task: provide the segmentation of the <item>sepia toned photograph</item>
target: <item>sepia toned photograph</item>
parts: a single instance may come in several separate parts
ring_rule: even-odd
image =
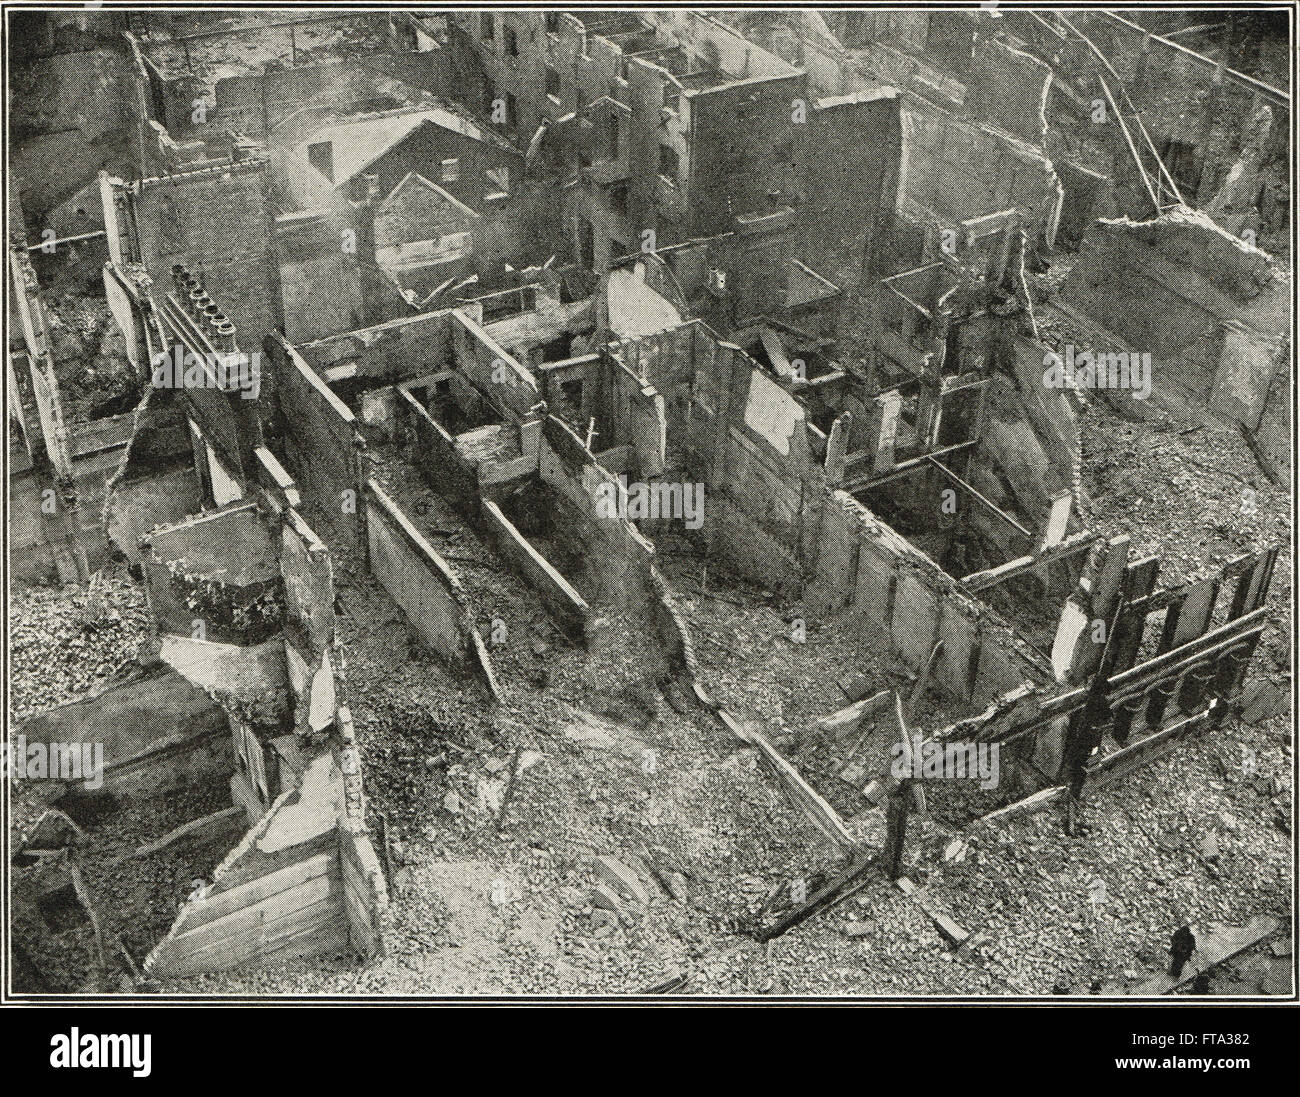
[[[404,1002],[1099,1005],[1294,1004],[1293,245],[1293,5],[985,4],[530,6],[4,3],[6,268],[5,1002],[42,1005],[40,1063],[149,1075],[149,1043],[103,1035],[71,1005]],[[1174,1069],[1249,1070],[1251,1048],[1199,1021],[1182,1048],[1126,1035],[1113,1055],[1193,1057]]]

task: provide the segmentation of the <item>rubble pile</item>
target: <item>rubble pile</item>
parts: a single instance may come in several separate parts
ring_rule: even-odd
[[[143,590],[122,570],[101,573],[92,588],[61,588],[16,586],[11,593],[9,618],[11,713],[16,720],[75,699],[105,685],[130,664],[151,629]]]

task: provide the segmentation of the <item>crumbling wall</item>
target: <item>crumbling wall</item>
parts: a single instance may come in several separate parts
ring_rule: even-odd
[[[282,515],[279,544],[279,565],[284,591],[283,633],[289,686],[294,698],[294,727],[301,735],[322,731],[333,722],[338,702],[335,668],[338,657],[335,651],[334,592],[332,565],[328,550],[297,512],[290,507]]]
[[[1181,188],[1188,203],[1204,207],[1220,189],[1253,132],[1252,120],[1263,101],[1273,113],[1271,133],[1259,165],[1270,185],[1262,188],[1264,201],[1255,227],[1277,234],[1279,244],[1284,242],[1288,213],[1286,178],[1288,158],[1287,138],[1290,131],[1289,108],[1278,95],[1258,95],[1255,85],[1216,73],[1216,61],[1146,35],[1141,27],[1100,15],[1080,13],[1071,19],[1106,54],[1139,111],[1158,149],[1172,141],[1186,147],[1189,160]]]
[[[95,178],[98,170],[110,164],[114,169],[132,163],[138,112],[133,89],[119,53],[110,49],[90,49],[24,60],[15,54],[10,74],[11,134],[10,154],[20,207],[28,218],[33,237],[37,227],[50,224],[48,216]]]
[[[620,489],[617,479],[598,465],[594,456],[567,425],[551,415],[543,422],[538,477],[564,501],[561,513],[552,519],[553,534],[568,546],[571,557],[581,560],[591,588],[601,599],[623,604],[644,598],[649,587],[649,575],[654,553],[653,547],[626,518],[603,511],[600,500],[616,498]]]
[[[740,81],[701,91],[690,98],[691,136],[689,155],[689,192],[686,196],[692,235],[706,236],[731,230],[737,215],[774,210],[773,193],[779,196],[775,205],[788,204],[795,191],[795,167],[788,151],[795,100],[807,100],[806,77],[801,73],[758,80]]]
[[[892,646],[909,665],[920,671],[937,639],[946,642],[936,680],[962,700],[996,695],[1047,673],[1007,625],[968,595],[933,561],[844,492],[831,491],[813,447],[803,406],[737,347],[717,339],[702,323],[691,323],[619,350],[668,394],[682,394],[690,412],[668,399],[669,468],[700,474],[706,479],[705,532],[711,548],[738,570],[780,591],[802,590],[807,604],[817,613],[855,607],[889,636]]]
[[[456,365],[485,396],[498,407],[520,416],[527,414],[540,400],[536,383],[531,374],[522,367],[473,319],[460,309],[451,313]]]
[[[1151,354],[1156,393],[1192,400],[1252,429],[1259,424],[1274,376],[1284,359],[1292,299],[1291,275],[1267,254],[1222,230],[1204,213],[1182,209],[1151,221],[1103,220],[1093,224],[1085,236],[1078,259],[1062,289],[1062,300],[1123,341],[1128,352]]]
[[[157,660],[133,666],[126,676],[89,697],[42,713],[17,728],[29,743],[102,746],[102,787],[87,792],[130,798],[145,798],[198,783],[223,783],[232,770],[231,743],[224,713],[203,690],[199,689],[166,664]]]
[[[1047,136],[1046,105],[1053,71],[1046,63],[995,38],[984,38],[974,45],[967,97],[967,108],[973,116],[986,123],[1000,128],[1035,147],[1042,148]]]
[[[859,286],[866,273],[875,269],[883,262],[880,253],[897,203],[903,135],[901,99],[896,89],[880,89],[817,101],[806,126],[796,126],[795,152],[798,159],[802,194],[794,251],[819,273],[845,290]]]
[[[470,238],[477,216],[472,210],[452,200],[437,185],[426,186],[424,179],[413,174],[377,204],[374,217],[374,258],[378,264],[399,280],[400,284],[421,299],[449,279],[462,277],[473,269]],[[429,171],[428,163],[419,166]]]
[[[450,664],[477,672],[491,691],[496,689],[485,649],[468,608],[468,598],[450,566],[421,535],[373,479],[367,483],[366,501],[370,567],[376,578],[405,613],[409,622],[434,652]]]
[[[202,505],[197,476],[192,466],[179,468],[153,476],[118,483],[113,489],[107,509],[108,520],[105,532],[111,545],[123,553],[133,563],[139,563],[139,540],[155,527],[173,524],[200,510]]]
[[[494,340],[522,362],[528,362],[535,357],[540,362],[540,348],[562,336],[590,332],[594,324],[594,302],[590,299],[561,303],[557,285],[541,283],[536,288],[533,308],[495,322],[484,325],[484,329]]]
[[[277,546],[270,524],[255,503],[241,501],[219,510],[196,515],[176,525],[155,529],[141,542],[141,557],[150,609],[160,631],[216,642],[256,643],[279,630],[282,604],[282,585],[277,559]]]
[[[430,485],[436,485],[438,491],[450,499],[463,501],[472,499],[478,488],[477,468],[470,460],[461,454],[453,437],[408,393],[401,393],[398,402],[398,421],[409,425],[414,434],[412,460]]]
[[[284,514],[280,534],[279,566],[284,586],[284,628],[293,643],[314,657],[333,646],[334,640],[334,590],[332,566],[328,550],[296,511],[289,509]]]
[[[849,494],[838,490],[824,496],[817,533],[818,550],[806,598],[821,613],[851,607],[888,635],[894,650],[912,670],[922,670],[935,643],[941,639],[945,645],[935,670],[935,683],[963,701],[981,702],[1030,682],[1041,681],[1051,673],[1016,638],[1013,629],[959,588],[958,583],[925,554],[879,520]]]
[[[645,477],[658,476],[664,471],[667,453],[666,420],[664,397],[655,386],[644,381],[618,356],[603,354],[596,365],[601,382],[596,387],[600,394],[600,405],[597,410],[597,417],[608,429],[611,437],[632,447],[638,472]]]
[[[374,326],[308,342],[298,347],[302,357],[319,371],[334,367],[353,366],[358,377],[371,377],[396,382],[410,379],[449,368],[453,361],[451,311],[438,311],[390,321]],[[476,307],[465,311],[476,319]]]
[[[977,21],[968,13],[892,13],[856,11],[825,14],[835,38],[807,14],[787,20],[798,42],[799,63],[807,70],[811,88],[822,95],[878,94],[884,86],[902,91],[903,135],[899,175],[899,212],[922,225],[952,228],[964,220],[1011,208],[1019,210],[1033,240],[1053,241],[1062,195],[1052,164],[1041,150],[1045,134],[1044,105],[1051,72],[1044,64],[989,36],[977,36]]]
[[[804,410],[797,400],[762,372],[738,346],[722,341],[701,322],[694,321],[620,346],[617,355],[633,376],[644,380],[663,396],[665,441],[662,477],[666,480],[700,479],[705,485],[705,536],[744,573],[779,590],[796,582],[800,570],[802,515],[806,479],[821,475],[813,454]]]
[[[707,521],[717,549],[744,572],[775,589],[789,589],[802,570],[805,508],[822,473],[814,455],[803,405],[762,371],[738,347],[716,340],[706,329],[695,328],[697,405],[702,403],[714,419],[707,479]]]
[[[583,634],[591,609],[584,598],[569,582],[520,532],[494,501],[482,500],[480,519],[497,550],[532,588],[565,628],[575,635]]]
[[[277,334],[267,338],[265,349],[279,379],[284,426],[285,462],[309,502],[329,519],[340,537],[357,547],[363,542],[361,511],[362,457],[365,446],[354,415],[283,337]]]
[[[933,111],[918,109],[909,101],[903,111],[904,158],[901,213],[925,225],[936,221],[944,227],[955,228],[960,222],[1006,209],[1018,209],[1034,240],[1041,234],[1050,243],[1054,238],[1064,192],[1049,160],[1034,146]]]
[[[178,520],[200,508],[193,469],[174,469],[152,479],[115,480],[127,458],[127,446],[146,448],[155,467],[172,467],[191,447],[182,430],[160,430],[142,443],[139,429],[132,438],[133,416],[129,413],[71,427],[68,439],[78,510],[76,529],[71,530],[56,520],[65,514],[66,501],[60,495],[47,495],[48,481],[27,462],[25,453],[14,453],[10,468],[8,541],[14,574],[35,580],[55,571],[59,552],[71,531],[92,567],[101,563],[111,545],[135,560],[135,541],[154,524]],[[106,498],[111,496],[111,522],[106,540],[104,522]]]

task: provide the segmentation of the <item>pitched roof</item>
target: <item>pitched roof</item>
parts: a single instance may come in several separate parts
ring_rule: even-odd
[[[334,183],[338,185],[348,181],[363,171],[421,126],[429,124],[511,151],[518,151],[501,137],[446,109],[433,108],[419,111],[365,116],[324,125],[312,131],[296,143],[295,150],[305,160],[307,146],[328,141],[333,144]]]

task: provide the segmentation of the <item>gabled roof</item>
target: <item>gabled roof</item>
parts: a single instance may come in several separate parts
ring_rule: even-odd
[[[336,186],[351,180],[423,125],[432,125],[518,154],[513,146],[499,136],[446,109],[432,108],[418,111],[364,116],[355,119],[338,121],[315,129],[296,143],[295,152],[305,161],[307,146],[328,141],[333,144],[334,182]]]

